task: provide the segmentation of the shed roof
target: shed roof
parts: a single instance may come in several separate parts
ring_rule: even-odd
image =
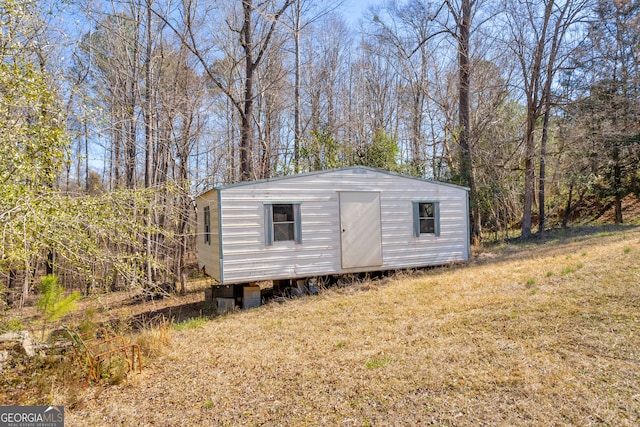
[[[282,176],[250,181],[246,181],[218,186],[204,192],[200,195],[204,195],[210,191],[215,190],[223,190],[228,188],[232,188],[253,185],[257,183],[276,182],[278,181],[295,179],[299,177],[325,174],[351,170],[363,170],[390,175],[413,180],[440,185],[456,188],[467,191],[469,191],[468,187],[461,186],[430,179],[426,179],[397,173],[385,170],[359,165],[349,166],[339,168],[308,172],[292,175]]]

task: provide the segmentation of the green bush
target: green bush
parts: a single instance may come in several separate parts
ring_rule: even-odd
[[[44,338],[45,331],[48,324],[58,320],[76,309],[77,305],[77,301],[81,295],[76,291],[69,295],[63,298],[64,288],[58,283],[58,279],[56,275],[46,275],[41,280],[40,291],[41,295],[36,304],[41,313],[43,322],[42,333],[42,337]]]

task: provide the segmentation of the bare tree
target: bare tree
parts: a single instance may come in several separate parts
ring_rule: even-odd
[[[268,54],[267,59],[257,73],[256,86],[257,95],[256,100],[256,113],[257,133],[259,143],[254,155],[257,166],[256,176],[261,179],[272,177],[277,171],[280,162],[286,151],[286,144],[282,144],[282,135],[288,131],[285,121],[285,112],[289,111],[290,103],[287,94],[291,93],[291,87],[287,79],[288,71],[285,67],[285,56],[282,50],[276,49]]]
[[[436,25],[434,20],[439,10],[433,9],[431,5],[419,0],[414,0],[402,5],[392,1],[385,3],[384,8],[373,8],[374,37],[378,44],[388,46],[384,52],[392,58],[390,62],[394,67],[393,71],[399,78],[397,95],[398,103],[398,113],[397,118],[401,143],[405,148],[406,172],[420,176],[426,176],[426,167],[427,151],[424,145],[426,127],[427,106],[430,96],[429,87],[433,82],[429,81],[429,74],[436,61],[434,54],[437,47],[429,45],[428,41],[447,31]]]
[[[295,58],[294,73],[294,96],[295,100],[294,113],[294,143],[293,152],[294,172],[297,173],[300,169],[300,155],[301,141],[303,137],[301,87],[302,79],[301,72],[302,68],[301,63],[301,34],[312,24],[325,17],[332,11],[339,7],[343,0],[324,2],[319,10],[315,8],[317,4],[311,0],[294,0],[294,6],[292,11],[290,28],[294,37],[294,54]]]
[[[551,105],[551,86],[559,66],[559,54],[565,45],[565,37],[574,25],[580,22],[582,12],[588,4],[588,0],[570,0],[558,3],[553,0],[546,0],[542,2],[527,1],[518,6],[510,2],[503,4],[507,14],[511,39],[509,42],[513,53],[520,66],[523,90],[526,101],[526,114],[524,138],[525,155],[524,186],[524,200],[522,224],[522,238],[530,237],[532,228],[532,216],[535,192],[535,161],[536,151],[535,134],[539,119]],[[546,146],[546,134],[545,132],[540,154],[542,176],[545,172]],[[540,205],[544,202],[544,182],[541,190],[542,200],[538,200]],[[544,216],[544,207],[540,206],[540,212]],[[542,224],[541,230],[544,230],[544,220],[541,216]],[[545,126],[548,126],[548,117]]]
[[[459,128],[458,141],[460,148],[460,174],[463,184],[469,187],[469,194],[471,207],[470,212],[470,219],[471,227],[470,231],[472,243],[479,244],[482,238],[480,212],[477,196],[476,180],[474,171],[471,138],[470,101],[471,79],[470,43],[472,24],[472,8],[476,2],[472,0],[461,0],[459,6],[450,1],[446,0],[449,11],[455,21],[455,31],[453,32],[457,42],[458,72],[458,110]]]
[[[242,50],[242,58],[233,58],[234,67],[243,67],[243,93],[239,99],[214,67],[210,56],[211,46],[198,37],[198,29],[204,20],[216,20],[211,9],[202,9],[195,0],[185,0],[181,6],[182,22],[174,22],[172,15],[156,11],[198,60],[212,84],[228,97],[240,116],[241,126],[241,133],[239,145],[240,180],[244,181],[254,178],[252,158],[254,143],[253,111],[255,99],[255,74],[266,54],[276,31],[278,22],[286,10],[293,4],[294,0],[284,0],[280,2],[271,0],[254,5],[253,0],[239,0],[241,22],[236,22],[232,18],[224,20],[230,32],[235,35]]]
[[[344,155],[350,145],[346,130],[348,123],[347,115],[349,108],[347,102],[352,101],[342,96],[348,94],[347,85],[349,64],[350,34],[344,22],[339,16],[331,14],[323,17],[320,25],[308,27],[301,44],[302,48],[301,91],[302,98],[300,120],[302,136],[300,147],[301,151],[301,169],[313,170],[343,166]],[[338,150],[340,144],[342,149]]]

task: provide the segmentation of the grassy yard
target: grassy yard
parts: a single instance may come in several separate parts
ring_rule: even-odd
[[[270,304],[256,309],[181,325],[150,328],[137,336],[148,356],[142,375],[131,374],[121,385],[102,384],[79,390],[61,383],[52,385],[51,403],[64,404],[68,425],[213,425],[350,426],[481,425],[502,426],[537,425],[596,425],[635,426],[640,424],[640,228],[632,227],[598,232],[593,230],[571,235],[556,234],[543,242],[498,245],[477,253],[469,264],[436,269],[326,290],[317,296]]]

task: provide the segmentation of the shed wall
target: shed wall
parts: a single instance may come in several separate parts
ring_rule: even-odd
[[[204,268],[207,273],[218,281],[222,282],[221,271],[221,255],[219,213],[220,212],[218,200],[219,190],[214,189],[202,195],[197,198],[197,213],[198,217],[197,226],[197,247],[199,263],[199,267]],[[205,236],[204,213],[205,207],[209,207],[210,215],[210,224],[209,243],[205,243]]]
[[[367,270],[387,270],[443,264],[454,261],[468,260],[469,253],[467,201],[467,191],[462,188],[365,169],[354,168],[299,176],[271,181],[245,183],[220,189],[220,221],[222,241],[222,279],[215,260],[221,256],[213,241],[220,238],[220,233],[213,234],[211,247],[202,249],[211,253],[199,255],[208,273],[224,283],[240,283],[252,281],[282,279],[363,271],[368,269],[343,270],[341,266],[339,191],[380,192],[383,264]],[[298,245],[292,241],[276,242],[271,246],[265,245],[264,222],[264,202],[301,203],[302,243]],[[413,236],[413,205],[414,201],[438,201],[440,205],[440,235]],[[205,200],[211,204],[212,226],[214,209],[210,191]]]

